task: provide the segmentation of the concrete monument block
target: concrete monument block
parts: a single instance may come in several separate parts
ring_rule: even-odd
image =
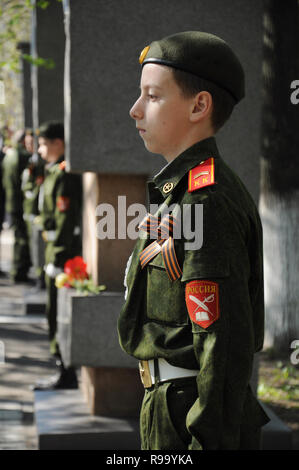
[[[32,22],[33,28],[32,34],[31,53],[34,57],[39,57],[45,59],[52,59],[55,63],[55,67],[50,69],[43,67],[32,66],[33,107],[33,125],[36,127],[42,123],[49,120],[64,120],[64,97],[63,93],[64,71],[64,54],[65,40],[62,3],[55,0],[51,0],[45,10],[37,5],[33,12],[33,18]]]
[[[31,76],[31,67],[28,61],[23,59],[23,54],[30,54],[30,42],[19,42],[17,46],[21,53],[21,81],[23,104],[23,120],[25,128],[32,128],[32,99]]]
[[[68,167],[75,171],[88,171],[111,174],[152,174],[163,166],[164,160],[159,156],[149,155],[135,129],[135,125],[127,113],[139,94],[140,69],[138,59],[141,50],[153,40],[179,31],[190,30],[208,31],[220,36],[230,44],[240,58],[246,73],[246,98],[237,107],[232,116],[231,121],[219,134],[219,147],[224,158],[243,179],[257,201],[259,190],[259,137],[261,93],[262,39],[262,3],[255,1],[254,6],[245,0],[233,0],[226,2],[219,0],[190,0],[186,3],[179,0],[149,0],[146,4],[138,0],[90,0],[86,2],[72,0],[65,9],[66,17],[66,87],[65,91],[67,150]]]
[[[90,272],[95,283],[106,285],[109,291],[118,291],[123,290],[123,281],[125,269],[128,258],[134,247],[136,240],[127,237],[127,226],[137,215],[127,214],[128,208],[137,203],[144,206],[146,201],[146,182],[144,176],[134,175],[106,175],[91,173],[85,173],[83,179],[84,197],[83,208],[83,256],[87,263]],[[111,221],[116,233],[112,233],[106,238],[100,239],[101,234],[98,225],[103,218],[104,213],[99,204],[103,204],[102,208],[108,210],[113,216]],[[109,227],[105,227],[105,231],[109,231]]]
[[[92,415],[97,415],[115,417],[138,417],[144,392],[140,381],[137,360],[129,356],[122,351],[119,345],[116,327],[117,319],[123,300],[123,293],[104,292],[98,295],[83,296],[76,293],[71,289],[63,288],[58,290],[58,342],[65,366],[82,366],[82,385],[82,389]]]
[[[140,410],[144,393],[144,389],[141,383],[138,369],[127,368],[93,367],[81,367],[82,387],[82,391],[89,408],[92,415],[125,418],[138,418],[140,414]]]
[[[117,292],[104,292],[98,295],[90,295],[86,296],[78,294],[74,289],[60,288],[58,292],[58,340],[60,347],[63,360],[66,366],[115,367],[117,368],[122,367],[137,368],[138,364],[137,360],[129,356],[122,351],[119,344],[116,325],[118,316],[123,303],[123,293]]]
[[[60,390],[56,391],[35,391],[34,398],[36,429],[39,450],[112,450],[110,451],[140,449],[139,426],[138,420],[133,418],[128,419],[124,419],[100,416],[91,416],[87,406],[79,390]]]

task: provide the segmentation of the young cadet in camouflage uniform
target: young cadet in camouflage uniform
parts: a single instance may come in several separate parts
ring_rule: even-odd
[[[31,234],[31,230],[34,219],[39,213],[38,206],[38,199],[40,187],[44,180],[45,165],[44,162],[38,154],[34,154],[33,149],[33,132],[29,130],[30,131],[26,131],[25,143],[27,151],[31,154],[26,167],[22,174],[22,190],[24,194],[24,201],[23,205],[24,215],[24,219],[27,223],[28,233]]]
[[[25,135],[24,131],[18,131],[13,138],[17,143],[16,147],[11,147],[7,149],[6,154],[3,160],[3,184],[5,191],[5,210],[9,217],[14,233],[13,261],[10,275],[13,282],[28,282],[27,274],[31,265],[29,247],[29,243],[26,226],[23,216],[23,194],[21,188],[21,176],[28,163],[30,155],[25,148],[24,143]]]
[[[23,215],[27,228],[28,238],[30,242],[30,248],[32,245],[32,227],[36,218],[39,214],[38,201],[40,189],[44,179],[45,163],[38,153],[34,153],[34,138],[33,131],[29,129],[26,129],[25,144],[26,149],[31,155],[28,161],[27,167],[25,169],[22,174],[22,188],[24,200],[23,205]],[[36,274],[38,279],[38,283],[42,286],[44,281],[44,275],[43,266],[36,267]]]
[[[56,338],[57,322],[57,289],[55,285],[55,276],[63,271],[64,265],[68,259],[81,254],[81,201],[82,195],[81,176],[65,172],[64,149],[64,129],[63,124],[56,122],[49,122],[41,126],[39,130],[39,146],[38,151],[43,159],[47,162],[44,181],[41,195],[43,199],[42,206],[42,220],[44,231],[44,238],[46,242],[45,259],[45,279],[48,296],[46,310],[49,326],[50,351],[58,359],[57,364],[60,370],[59,374],[45,383],[41,382],[34,388],[38,389],[77,388],[77,380],[75,370],[71,367],[65,369],[60,353]]]
[[[140,371],[145,390],[140,419],[142,449],[161,450],[187,450],[254,449],[259,447],[260,428],[269,420],[252,392],[249,382],[251,377],[254,353],[262,349],[264,327],[262,229],[256,206],[241,181],[226,164],[218,152],[214,135],[229,117],[233,107],[244,97],[244,74],[240,62],[226,43],[213,35],[199,32],[184,32],[153,42],[142,51],[139,61],[142,65],[141,94],[130,111],[146,147],[150,152],[163,154],[168,163],[149,184],[149,203],[160,205],[157,212],[147,216],[140,226],[140,236],[127,267],[125,284],[127,288],[126,299],[118,321],[120,343],[124,351],[140,360]],[[191,220],[197,232],[203,230],[203,246],[192,246],[183,229],[181,238],[175,238],[171,226],[177,226],[185,204],[191,208]],[[203,208],[202,226],[196,225],[196,210],[199,206]],[[168,217],[165,205],[175,207]]]

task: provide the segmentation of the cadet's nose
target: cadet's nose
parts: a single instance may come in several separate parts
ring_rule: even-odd
[[[141,119],[143,115],[142,112],[140,105],[139,98],[135,103],[130,110],[129,115],[130,113],[131,118],[136,119],[134,120]]]

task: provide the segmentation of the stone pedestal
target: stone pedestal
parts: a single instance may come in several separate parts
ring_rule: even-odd
[[[109,450],[113,451],[124,450],[136,450],[140,449],[139,429],[139,420],[133,418],[129,419],[125,418],[116,418],[101,416],[91,416],[80,390],[58,390],[54,391],[35,391],[34,396],[36,431],[38,439],[39,450]]]
[[[78,294],[72,289],[63,288],[58,290],[58,340],[63,360],[66,366],[82,366],[82,387],[89,406],[91,413],[97,415],[119,417],[134,417],[138,416],[144,391],[139,378],[138,365],[137,361],[123,352],[119,345],[117,331],[117,318],[123,302],[123,293],[104,292],[98,295],[85,296]]]
[[[93,415],[97,415],[124,418],[133,417],[139,418],[140,408],[144,393],[144,389],[141,383],[138,369],[100,367],[96,368],[82,367],[81,371],[82,387],[83,393]]]
[[[124,291],[123,281],[125,269],[128,258],[134,247],[136,240],[129,238],[127,234],[127,226],[137,215],[127,215],[128,208],[133,204],[141,204],[145,210],[146,194],[146,177],[134,175],[106,175],[91,173],[89,172],[84,174],[83,181],[84,208],[83,215],[83,256],[87,263],[88,269],[95,283],[106,285],[109,291]],[[100,240],[97,225],[102,220],[103,212],[101,206],[114,211],[113,221],[115,225],[115,231],[114,235]]]
[[[58,340],[63,360],[66,366],[70,366],[111,367],[127,367],[136,369],[138,365],[137,360],[124,353],[119,344],[117,330],[117,320],[123,301],[123,294],[119,292],[106,292],[96,295],[90,295],[86,296],[79,294],[73,289],[63,288],[58,289],[58,311],[57,315],[58,327]]]

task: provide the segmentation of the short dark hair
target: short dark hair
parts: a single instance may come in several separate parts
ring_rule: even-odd
[[[232,95],[212,82],[208,81],[188,72],[174,68],[172,68],[174,80],[180,88],[184,97],[191,97],[202,91],[206,91],[211,94],[213,101],[213,110],[211,118],[212,125],[215,132],[219,130],[229,118],[232,112],[236,102]]]
[[[60,139],[64,141],[64,127],[63,123],[56,121],[50,121],[41,125],[37,132],[36,132],[39,138],[40,137],[46,138],[52,140],[56,139]]]
[[[27,137],[27,135],[31,136],[34,136],[34,133],[32,128],[26,128],[25,133]]]

